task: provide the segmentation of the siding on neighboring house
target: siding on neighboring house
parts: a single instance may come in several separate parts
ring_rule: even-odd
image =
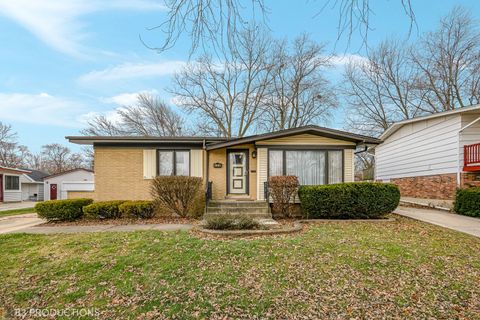
[[[3,202],[21,202],[22,200],[22,192],[21,175],[10,173],[2,173],[3,177],[3,186],[1,186],[3,189]],[[18,176],[19,178],[19,190],[5,190],[6,176]]]
[[[377,146],[375,150],[376,164],[376,170],[375,175],[377,180],[388,180],[394,178],[400,178],[420,176],[428,176],[451,173],[457,172],[458,146],[458,133],[462,125],[461,116],[457,114],[454,115],[445,116],[423,121],[406,124],[384,141],[381,145]]]
[[[18,202],[22,201],[22,192],[20,191],[6,190],[4,191],[3,200],[5,202]]]

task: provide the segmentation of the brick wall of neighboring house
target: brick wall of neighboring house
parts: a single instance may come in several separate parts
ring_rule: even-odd
[[[480,173],[466,172],[467,173],[462,173],[462,186],[467,187],[480,187]]]
[[[95,189],[94,194],[97,201],[116,200],[143,200],[152,199],[149,192],[151,180],[143,178],[143,148],[98,147],[95,147],[94,153]]]
[[[457,187],[457,174],[442,174],[440,175],[424,176],[400,178],[391,179],[391,182],[399,186],[402,196],[409,197],[433,199],[454,199]],[[464,187],[480,186],[480,174],[472,173],[461,173],[461,186]]]
[[[87,198],[95,200],[95,192],[93,191],[67,191],[67,199],[72,199]]]
[[[456,174],[443,174],[441,175],[423,176],[400,178],[391,179],[391,182],[399,186],[400,190],[402,196],[419,198],[438,199],[453,199],[455,195],[457,185],[456,180]]]

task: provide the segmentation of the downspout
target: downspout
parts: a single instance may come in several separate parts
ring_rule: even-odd
[[[460,136],[462,132],[466,129],[470,127],[474,124],[480,121],[480,116],[474,120],[463,127],[458,131],[457,136],[457,187],[460,187],[461,185],[461,168],[460,149]]]

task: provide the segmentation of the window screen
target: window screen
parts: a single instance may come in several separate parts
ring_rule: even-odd
[[[270,156],[269,163],[269,176],[279,176],[283,175],[283,151],[281,150],[270,150],[269,153],[269,158]]]

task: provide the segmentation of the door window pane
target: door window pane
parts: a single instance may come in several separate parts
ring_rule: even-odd
[[[326,156],[324,151],[286,151],[286,175],[293,175],[297,176],[301,185],[321,185],[326,183],[325,166]]]
[[[176,175],[179,176],[188,176],[189,174],[189,152],[187,151],[176,151],[175,155],[176,163]]]
[[[279,176],[283,175],[283,151],[281,150],[270,150],[269,153],[269,176]]]
[[[158,156],[159,175],[162,176],[167,176],[172,175],[174,174],[173,169],[173,151],[159,151]]]
[[[343,168],[342,159],[342,151],[330,151],[328,152],[329,170],[329,184],[340,183],[343,181],[342,176],[342,166]]]

